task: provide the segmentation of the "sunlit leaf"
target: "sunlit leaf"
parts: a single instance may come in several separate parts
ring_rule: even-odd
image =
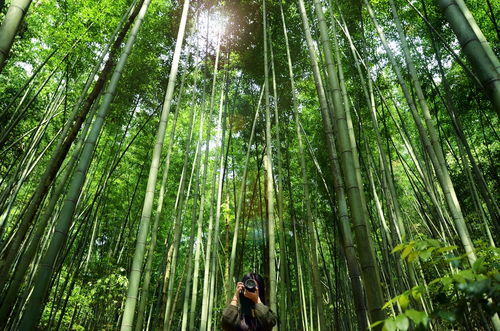
[[[409,320],[403,313],[395,318],[396,327],[400,330],[405,331],[409,328]]]
[[[384,327],[383,325],[382,331],[393,331],[397,330],[397,327],[395,321],[392,319],[387,319],[386,321],[385,319]]]

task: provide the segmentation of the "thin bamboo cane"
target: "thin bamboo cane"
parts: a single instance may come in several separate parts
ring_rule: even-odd
[[[215,59],[211,92],[205,137],[205,152],[202,178],[200,204],[200,210],[198,214],[198,224],[195,254],[195,265],[193,273],[193,283],[191,301],[191,307],[189,328],[190,330],[194,329],[195,321],[195,314],[197,306],[199,269],[200,265],[199,261],[200,259],[202,247],[202,230],[204,214],[206,188],[208,175],[209,148],[211,135],[213,106],[216,90],[216,86],[218,69],[220,52],[220,41],[221,37],[219,33],[217,40],[216,55]],[[213,202],[211,198],[210,205],[210,209],[212,209]],[[212,197],[214,194],[214,185],[212,185]],[[203,288],[205,288],[205,277],[204,279]],[[205,98],[203,96],[203,103],[205,102]],[[209,31],[207,26],[207,33]]]
[[[267,24],[266,0],[262,0],[263,23],[264,65],[264,87],[265,109],[266,127],[265,131],[266,143],[266,158],[264,158],[264,163],[266,170],[267,217],[268,238],[269,266],[268,286],[269,292],[269,302],[271,310],[277,311],[277,295],[276,272],[275,230],[274,207],[273,164],[272,151],[273,153],[271,130],[271,124],[269,98],[269,80],[268,51],[268,46],[267,35],[268,31]]]

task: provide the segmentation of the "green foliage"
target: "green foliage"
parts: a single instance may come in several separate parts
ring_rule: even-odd
[[[432,259],[434,264],[443,260],[446,262],[451,262],[458,261],[466,256],[460,256],[456,257],[446,253],[455,251],[459,247],[452,245],[444,246],[439,240],[433,239],[426,239],[424,240],[411,241],[407,243],[402,243],[393,248],[391,253],[395,253],[401,251],[400,258],[409,262],[413,262],[417,259],[426,262]]]
[[[391,331],[396,330],[408,330],[412,320],[417,329],[428,329],[431,324],[442,327],[456,327],[467,323],[471,325],[478,323],[478,319],[491,317],[500,311],[499,301],[500,297],[500,249],[478,244],[481,249],[476,252],[479,257],[472,266],[467,268],[467,262],[462,255],[456,257],[449,253],[456,250],[457,246],[447,246],[434,239],[423,239],[397,245],[392,251],[393,254],[399,252],[401,259],[416,265],[421,262],[423,267],[431,265],[437,268],[443,265],[448,265],[453,269],[442,276],[429,281],[426,286],[418,285],[389,300],[383,307],[383,309],[396,305],[402,312],[383,321],[378,321],[371,326],[375,326],[383,323],[383,330]],[[432,298],[433,310],[429,314],[424,311],[408,308],[422,300],[427,300]]]
[[[407,309],[405,312],[398,315],[394,318],[389,318],[383,321],[379,321],[371,324],[371,327],[374,327],[383,323],[382,331],[394,331],[398,330],[405,331],[410,329],[410,325],[413,325],[415,330],[424,330],[428,328],[429,324],[429,318],[425,312],[421,312],[413,309]]]

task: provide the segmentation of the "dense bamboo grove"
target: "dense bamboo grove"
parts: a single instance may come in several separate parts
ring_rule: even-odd
[[[265,277],[267,302],[280,321],[274,330],[500,330],[500,210],[499,127],[500,104],[500,2],[488,0],[296,0],[170,1],[148,0],[0,0],[0,329],[9,330],[220,330],[221,316],[243,274],[254,271]]]

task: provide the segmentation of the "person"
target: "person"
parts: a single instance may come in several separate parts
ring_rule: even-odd
[[[230,303],[224,308],[222,319],[222,328],[226,331],[271,331],[277,322],[277,317],[266,304],[265,297],[265,285],[263,277],[256,273],[248,273],[243,277],[242,281],[237,283],[235,293]]]

